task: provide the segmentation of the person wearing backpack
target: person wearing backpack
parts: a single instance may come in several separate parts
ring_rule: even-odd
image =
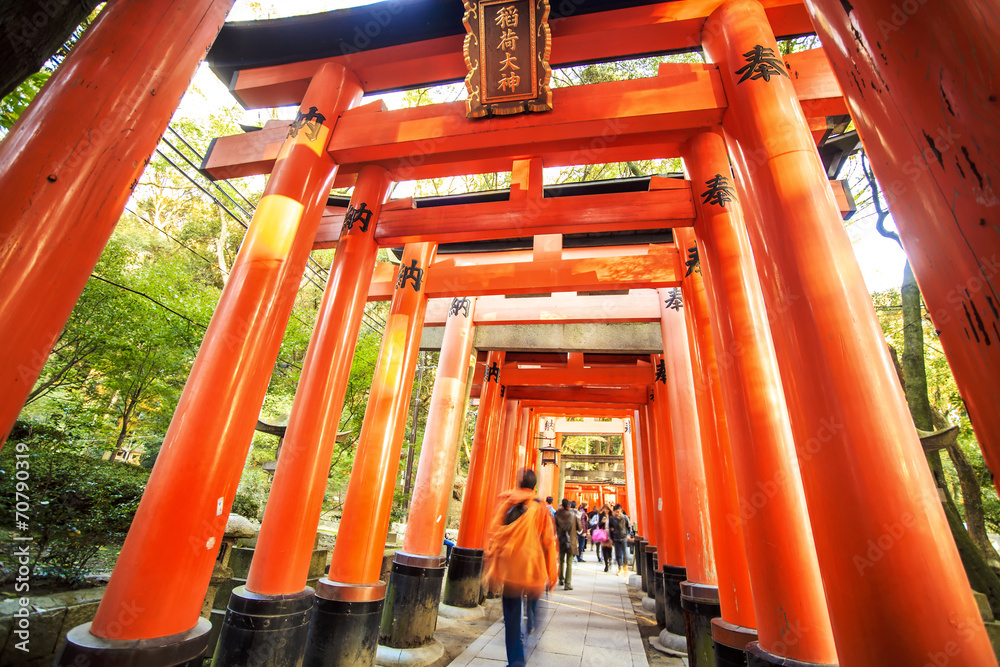
[[[578,553],[577,536],[581,529],[579,517],[575,511],[571,510],[569,500],[564,498],[561,502],[561,508],[555,512],[555,523],[559,554],[559,584],[564,585],[564,590],[573,590],[571,584],[573,560]]]
[[[577,562],[584,562],[583,555],[585,553],[587,542],[587,537],[590,529],[586,501],[580,504],[579,513],[579,517],[581,528],[578,534],[578,548],[576,558]]]
[[[498,509],[490,531],[491,538],[485,553],[484,579],[491,588],[502,589],[502,601],[506,646],[509,667],[524,667],[525,659],[521,631],[522,599],[526,609],[528,634],[533,632],[537,602],[543,591],[553,589],[556,581],[556,544],[551,516],[534,492],[537,481],[535,473],[529,469],[519,472],[519,486],[500,495]]]

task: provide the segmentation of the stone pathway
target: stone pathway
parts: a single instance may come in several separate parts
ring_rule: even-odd
[[[560,586],[539,600],[535,633],[527,637],[526,646],[527,664],[542,667],[648,667],[648,663],[627,587],[627,576],[618,577],[603,571],[603,565],[596,563],[591,549],[585,556],[586,562],[574,564],[572,582],[574,590],[565,592]],[[496,622],[451,663],[451,667],[503,667],[507,665],[502,618]]]

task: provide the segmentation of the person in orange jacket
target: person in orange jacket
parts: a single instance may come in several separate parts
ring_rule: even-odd
[[[537,602],[543,591],[553,589],[557,575],[557,552],[552,517],[534,491],[537,481],[535,473],[529,469],[519,472],[519,487],[506,492],[500,496],[499,506],[490,531],[491,539],[485,554],[484,575],[489,586],[495,589],[502,587],[502,603],[504,618],[506,646],[509,667],[523,667],[525,660],[521,631],[522,599],[524,599],[527,615],[527,633],[533,633]]]

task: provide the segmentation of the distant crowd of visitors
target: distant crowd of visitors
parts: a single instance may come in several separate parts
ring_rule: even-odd
[[[583,562],[588,540],[594,545],[598,561],[604,563],[604,571],[609,572],[613,551],[619,577],[627,573],[626,544],[633,541],[634,529],[619,503],[610,508],[607,504],[590,512],[585,501],[578,509],[575,501],[563,499],[558,510],[553,507],[553,498],[547,496],[544,507],[535,492],[536,478],[534,471],[524,469],[519,476],[518,487],[501,495],[499,507],[491,527],[491,539],[485,555],[485,579],[492,590],[501,591],[507,654],[510,667],[519,667],[525,664],[521,627],[522,613],[526,618],[527,634],[534,632],[536,606],[541,594],[559,585],[566,591],[572,591],[572,562]]]

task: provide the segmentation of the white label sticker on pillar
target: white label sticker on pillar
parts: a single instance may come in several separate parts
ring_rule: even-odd
[[[218,516],[222,514],[224,501],[223,497],[219,497],[217,501],[217,508],[216,515]]]
[[[215,537],[210,537],[207,542],[206,544],[206,548],[210,550],[211,549],[215,546],[216,541]]]
[[[657,511],[662,511],[662,497],[658,499]]]
[[[443,517],[442,515],[438,515],[438,516],[435,523],[440,523]]]

